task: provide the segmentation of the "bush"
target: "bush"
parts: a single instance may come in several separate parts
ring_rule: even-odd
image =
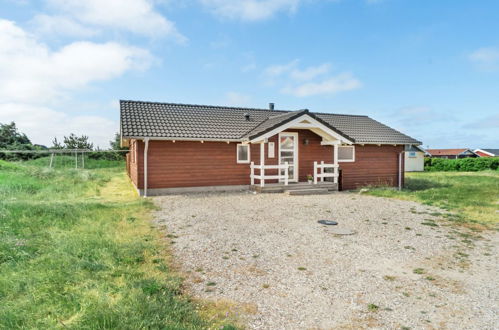
[[[481,157],[479,158],[469,158],[455,159],[433,158],[425,158],[425,171],[472,171],[493,170],[497,170],[499,167],[499,157]]]

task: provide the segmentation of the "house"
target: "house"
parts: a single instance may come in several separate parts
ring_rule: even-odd
[[[127,155],[127,171],[133,183],[141,195],[154,195],[181,192],[215,190],[252,189],[263,190],[269,188],[290,187],[313,178],[313,186],[325,185],[329,189],[351,189],[368,185],[402,186],[403,182],[403,153],[406,145],[420,145],[420,142],[366,116],[317,113],[305,109],[296,111],[275,110],[272,103],[265,109],[128,101],[120,101],[120,131],[123,145],[129,146],[130,151]]]
[[[477,149],[473,151],[476,154],[480,157],[499,157],[499,149]]]
[[[419,146],[415,145],[406,145],[405,151],[404,166],[405,172],[413,172],[424,171],[424,158],[426,153],[424,149]]]
[[[461,158],[478,157],[478,155],[474,153],[471,149],[462,148],[460,149],[426,149],[426,152],[429,157],[434,158],[439,158],[456,159]]]

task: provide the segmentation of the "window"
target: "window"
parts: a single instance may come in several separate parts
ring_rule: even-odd
[[[341,162],[354,162],[355,160],[355,151],[354,146],[339,146],[338,149],[338,161]]]
[[[275,143],[273,142],[269,142],[268,145],[268,158],[274,158],[275,156]]]
[[[237,144],[237,163],[249,163],[250,161],[250,148],[249,144]]]
[[[412,151],[408,153],[409,158],[416,158],[416,152]]]

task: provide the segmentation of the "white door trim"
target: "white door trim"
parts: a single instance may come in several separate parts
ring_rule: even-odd
[[[299,180],[299,168],[298,147],[299,142],[298,137],[298,133],[296,132],[280,132],[278,135],[278,148],[279,146],[278,155],[279,165],[281,165],[281,136],[293,136],[294,138],[294,145],[293,152],[294,160],[293,158],[294,163],[293,165],[294,169],[293,174],[293,178],[288,179],[291,182],[298,182]],[[287,150],[285,151],[289,151],[291,150]]]

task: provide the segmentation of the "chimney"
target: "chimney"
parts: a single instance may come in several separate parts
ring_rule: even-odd
[[[250,120],[250,114],[248,113],[244,113],[244,116],[247,122],[248,121]]]
[[[269,103],[269,110],[272,111],[274,110],[274,103]]]

